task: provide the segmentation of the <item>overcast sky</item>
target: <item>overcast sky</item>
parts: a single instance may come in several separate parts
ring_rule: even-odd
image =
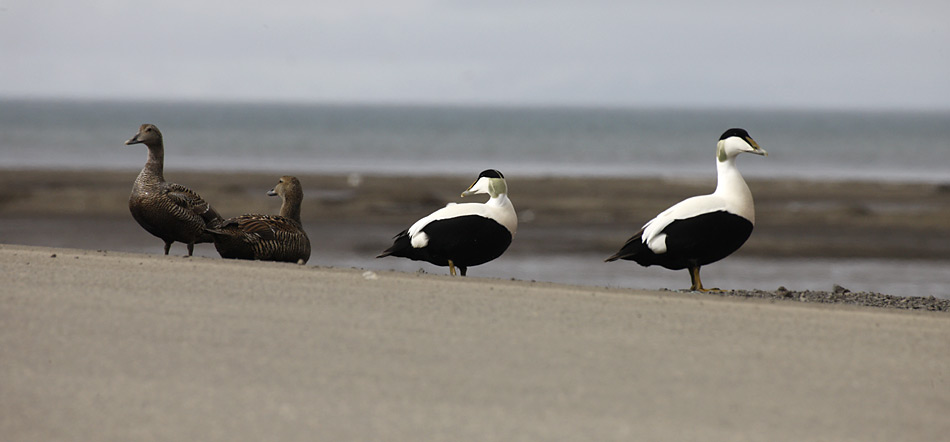
[[[918,0],[675,1],[548,1],[298,0],[157,0],[0,0],[0,97],[225,100],[543,105],[790,107],[801,108],[950,109],[950,1]]]

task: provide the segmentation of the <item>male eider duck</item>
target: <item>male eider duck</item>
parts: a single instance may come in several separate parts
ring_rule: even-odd
[[[449,266],[451,276],[457,275],[454,268],[458,267],[460,274],[465,277],[468,267],[483,264],[501,256],[509,246],[517,228],[517,215],[509,198],[506,182],[503,175],[498,170],[484,170],[467,190],[461,194],[462,197],[479,194],[488,194],[491,198],[485,203],[451,204],[419,220],[408,229],[395,236],[394,244],[377,257],[395,256],[424,261],[440,266]]]
[[[689,198],[669,208],[647,223],[614,255],[605,260],[609,262],[619,259],[632,260],[643,266],[658,265],[673,270],[688,268],[692,284],[690,290],[699,291],[717,290],[704,288],[700,278],[700,267],[720,260],[739,249],[751,234],[754,224],[754,208],[752,194],[736,167],[735,160],[740,153],[746,152],[766,156],[767,152],[760,148],[745,129],[733,128],[723,133],[717,145],[717,188],[712,194]]]
[[[279,215],[269,215],[247,214],[225,220],[219,228],[209,228],[208,232],[213,235],[215,247],[223,258],[291,262],[308,262],[311,252],[310,241],[302,226],[300,217],[303,194],[302,187],[299,180],[292,176],[283,176],[272,190],[268,191],[266,195],[282,197],[282,204]]]
[[[144,144],[149,148],[147,162],[134,183],[129,202],[129,208],[134,219],[148,232],[164,241],[164,254],[168,255],[171,244],[176,241],[187,244],[188,256],[192,256],[195,243],[212,242],[212,236],[205,231],[207,227],[217,225],[222,219],[218,213],[194,191],[182,185],[166,182],[163,176],[163,162],[164,154],[163,137],[157,127],[151,124],[143,124],[135,135],[124,143],[127,145]]]

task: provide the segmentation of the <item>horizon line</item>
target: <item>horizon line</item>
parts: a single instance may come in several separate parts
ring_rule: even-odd
[[[113,97],[33,95],[12,95],[0,94],[0,101],[65,102],[92,103],[137,104],[230,105],[293,106],[302,106],[379,107],[487,109],[495,108],[509,109],[647,110],[670,111],[777,111],[800,112],[857,112],[878,113],[901,112],[928,113],[943,113],[950,112],[950,105],[943,107],[894,105],[890,106],[844,105],[837,106],[825,105],[806,106],[789,104],[781,105],[747,105],[739,104],[713,105],[701,103],[688,104],[682,103],[658,103],[550,102],[457,101],[419,100],[301,99],[232,99],[203,97],[199,98],[174,97],[170,98],[155,97],[140,99],[130,99]]]

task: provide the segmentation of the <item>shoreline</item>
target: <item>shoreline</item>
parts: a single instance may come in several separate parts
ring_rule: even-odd
[[[836,285],[830,291],[818,290],[798,290],[781,287],[775,290],[751,289],[731,289],[701,293],[683,289],[677,290],[598,286],[512,278],[506,279],[489,276],[457,277],[457,281],[474,281],[478,283],[498,283],[507,282],[518,284],[541,285],[551,287],[576,290],[647,293],[657,296],[675,295],[707,300],[719,299],[739,301],[759,301],[792,305],[813,305],[863,307],[936,312],[950,312],[950,298],[939,298],[932,296],[903,296],[864,291],[855,291]],[[157,254],[56,247],[30,246],[0,243],[0,254],[30,254],[51,259],[66,257],[77,259],[81,256],[118,256],[128,260],[191,258],[186,256],[164,255]],[[381,273],[432,278],[448,277],[444,274],[425,271],[403,271],[327,265],[273,263],[257,261],[222,259],[212,256],[195,255],[196,261],[218,261],[240,265],[282,265],[289,269],[296,265],[305,269],[317,269],[333,271],[357,271],[365,275]]]
[[[301,170],[295,163],[248,166],[222,167],[208,159],[207,163],[165,165],[186,175],[194,173],[224,175],[238,174],[249,175],[341,176],[355,175],[385,178],[418,177],[465,178],[469,176],[468,170],[451,168],[438,172],[421,172],[410,165],[384,170],[365,167],[353,163],[337,164],[323,164],[319,167]],[[827,170],[810,170],[795,175],[787,173],[758,173],[754,170],[743,171],[743,177],[749,181],[773,182],[784,181],[807,183],[824,183],[840,185],[874,183],[889,185],[916,185],[950,187],[950,176],[941,171],[925,173],[896,173],[892,171],[855,172],[831,169]],[[529,168],[508,165],[503,173],[527,180],[558,178],[592,180],[673,181],[685,179],[699,183],[714,179],[707,166],[691,170],[678,170],[659,174],[654,166],[631,170],[629,166],[606,172],[602,170],[611,165],[592,165],[553,172],[545,165]],[[13,162],[0,163],[0,171],[41,172],[57,171],[82,173],[91,171],[109,173],[137,170],[138,165],[125,163],[110,165],[98,163],[67,165],[36,163],[21,164]],[[683,178],[691,174],[698,174],[698,178]],[[551,164],[550,168],[560,168],[561,164]]]

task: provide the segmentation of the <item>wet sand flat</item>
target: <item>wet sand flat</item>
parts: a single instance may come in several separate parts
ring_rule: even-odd
[[[950,260],[950,183],[828,182],[786,180],[749,180],[756,203],[756,229],[739,256],[861,258]],[[512,251],[527,253],[592,253],[610,255],[644,223],[670,205],[688,197],[711,192],[715,186],[713,175],[692,180],[552,177],[548,178],[507,176],[512,200],[519,213],[519,232]],[[355,180],[345,175],[299,175],[305,191],[302,214],[304,223],[356,225],[369,230],[384,230],[389,236],[409,226],[413,221],[451,202],[467,202],[458,196],[476,176],[362,176]],[[75,236],[81,233],[69,228],[69,219],[97,219],[130,221],[127,202],[136,171],[0,170],[0,219],[44,223],[62,222],[62,227],[42,234],[46,236]],[[166,170],[166,180],[183,184],[198,192],[225,217],[249,213],[277,213],[280,202],[263,194],[276,183],[278,175],[242,172],[205,172]],[[29,239],[30,231],[5,231],[0,227],[0,242],[33,245],[55,245],[59,243],[41,238]],[[328,244],[327,251],[378,252],[379,243],[334,243],[334,235],[316,239]],[[85,233],[90,238],[108,236],[107,231]],[[85,248],[85,244],[66,244]]]
[[[950,371],[950,316],[940,313],[758,301],[693,294],[565,286],[526,282],[354,270],[203,258],[2,245],[0,251],[2,390],[0,397],[0,433],[9,441],[58,440],[500,440],[803,440],[938,441],[950,432]]]

